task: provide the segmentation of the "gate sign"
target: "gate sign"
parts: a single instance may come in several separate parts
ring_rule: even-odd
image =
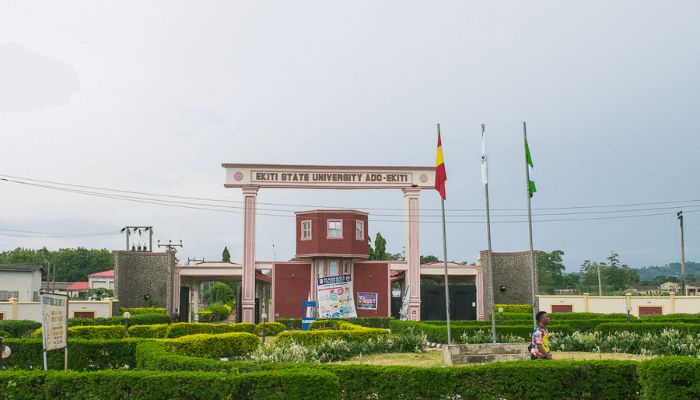
[[[377,310],[378,296],[378,292],[357,292],[357,309],[364,310]]]
[[[64,295],[43,293],[41,296],[42,324],[42,333],[44,350],[48,351],[67,347],[68,296]]]
[[[331,277],[319,278],[319,282],[317,291],[318,301],[318,309],[320,318],[353,318],[357,317],[352,290],[352,283],[350,275],[343,275]]]

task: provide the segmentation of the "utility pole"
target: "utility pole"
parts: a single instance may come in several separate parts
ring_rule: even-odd
[[[130,235],[138,233],[140,237],[143,232],[149,232],[149,244],[148,251],[151,252],[153,251],[152,247],[153,237],[153,226],[127,226],[121,229],[121,233],[125,233],[126,239],[126,251],[136,250],[134,246],[130,248]],[[143,251],[146,251],[144,243]],[[139,247],[141,246],[139,243]]]
[[[681,239],[681,291],[682,295],[686,295],[685,269],[685,265],[684,242],[684,233],[683,212],[681,211],[677,212],[677,217],[679,221],[680,225]]]
[[[170,251],[174,250],[174,247],[178,247],[182,248],[183,247],[182,240],[179,241],[179,244],[173,244],[171,239],[167,244],[162,244],[161,245],[160,240],[157,241],[157,246],[160,247],[165,247]]]
[[[602,286],[600,268],[600,264],[598,263],[596,263],[597,267],[598,282],[599,292],[599,296],[602,296]]]

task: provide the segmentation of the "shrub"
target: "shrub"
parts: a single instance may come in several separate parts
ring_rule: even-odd
[[[641,384],[642,398],[651,400],[682,399],[692,399],[697,398],[700,391],[700,362],[697,358],[683,357],[660,357],[642,363],[638,366],[639,380]]]
[[[425,335],[428,341],[438,343],[447,343],[447,327],[415,321],[391,321],[392,332],[397,333],[413,332]],[[533,330],[532,325],[497,325],[496,332],[500,337],[518,337],[527,338],[531,336]],[[453,340],[457,340],[461,337],[468,337],[474,335],[478,332],[490,332],[490,325],[470,326],[457,325],[451,327]],[[552,325],[548,327],[549,332],[562,333],[572,333],[573,329],[568,325]]]
[[[131,308],[124,307],[119,308],[120,313],[129,312],[133,316],[143,314],[166,314],[167,312],[166,308],[156,307]]]
[[[117,317],[105,318],[83,319],[85,318],[70,318],[68,322],[68,326],[94,326],[117,325],[124,325],[124,318],[118,315]],[[169,323],[170,319],[168,315],[160,313],[152,313],[148,314],[139,314],[131,316],[129,320],[129,325],[144,325]]]
[[[199,312],[200,321],[205,322],[218,322],[226,319],[233,309],[229,306],[224,304],[218,303],[210,306],[203,312]]]
[[[215,335],[201,334],[185,336],[175,339],[164,340],[166,350],[189,356],[209,358],[222,357],[232,357],[248,355],[254,351],[260,344],[260,339],[255,335],[243,332],[228,333]]]
[[[301,327],[302,323],[301,319],[291,318],[276,318],[275,320],[285,326],[285,330],[301,330]]]
[[[497,312],[499,308],[503,308],[503,312],[522,313],[532,313],[532,305],[528,304],[494,304],[494,311]]]
[[[249,323],[225,324],[199,323],[186,323],[178,323],[170,324],[166,336],[168,338],[174,338],[196,334],[215,334],[235,332],[239,332],[256,333],[256,325]]]
[[[305,345],[314,344],[319,344],[325,341],[341,339],[350,342],[365,341],[371,339],[375,340],[381,337],[390,335],[389,331],[385,329],[357,327],[357,329],[348,329],[313,331],[289,331],[278,334],[278,341],[293,341],[299,344]],[[353,327],[353,324],[344,323]]]
[[[129,337],[136,338],[165,338],[167,334],[168,328],[168,324],[156,324],[152,325],[138,325],[130,326],[128,330]]]
[[[77,326],[68,328],[68,337],[76,339],[122,339],[125,335],[125,331],[124,327],[118,326]],[[38,328],[32,335],[33,338],[42,338],[42,329]]]
[[[339,384],[337,376],[323,371],[301,370],[266,371],[240,375],[221,374],[208,372],[109,371],[87,372],[40,371],[35,372],[19,371],[10,371],[0,374],[0,385],[3,389],[2,396],[6,399],[72,399],[79,400],[94,399],[113,400],[130,399],[153,400],[188,399],[209,399],[213,400],[236,399],[277,400],[285,399],[296,400],[316,398],[333,399],[338,398]]]
[[[91,370],[132,368],[136,367],[135,352],[137,341],[120,339],[116,340],[95,340],[69,339],[69,359],[68,368],[74,370]],[[21,369],[43,369],[42,352],[42,341],[35,339],[7,339],[6,344],[12,348],[12,356],[4,360],[6,366]],[[50,369],[63,369],[63,363],[64,351],[48,351],[48,364]]]
[[[27,320],[0,320],[0,330],[8,332],[8,335],[5,337],[20,338],[27,338],[31,337],[32,332],[41,327],[41,323],[33,321]]]
[[[165,371],[207,371],[236,373],[239,371],[233,363],[199,357],[186,356],[166,351],[165,344],[161,341],[143,341],[136,346],[136,365],[138,369]]]
[[[262,335],[263,327],[265,327],[265,336],[275,336],[280,333],[285,331],[285,327],[283,324],[276,322],[267,322],[265,323],[261,323],[256,326],[256,331],[258,335]]]

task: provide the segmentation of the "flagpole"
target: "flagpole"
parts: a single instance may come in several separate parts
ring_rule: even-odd
[[[491,235],[490,214],[489,197],[488,182],[485,147],[485,140],[484,136],[485,132],[485,124],[481,124],[482,132],[482,179],[484,184],[486,209],[487,229],[488,255],[488,265],[490,270],[489,273],[490,277],[489,294],[492,303],[490,312],[491,318],[491,323],[492,343],[497,343],[496,337],[495,314],[494,309],[495,305],[493,285],[493,273],[494,269],[492,257],[492,242]]]
[[[530,181],[528,161],[527,158],[527,135],[526,122],[523,122],[523,136],[524,140],[525,162],[526,180],[525,178],[526,188],[526,192],[528,212],[529,245],[530,246],[531,266],[531,282],[532,304],[533,325],[533,329],[537,328],[536,313],[535,280],[536,262],[533,245],[532,224],[531,201]]]
[[[449,297],[449,287],[448,274],[447,257],[446,234],[445,209],[444,206],[444,198],[441,194],[442,227],[443,241],[443,251],[445,292],[446,321],[447,323],[447,344],[452,345],[451,334],[450,312]],[[440,124],[437,124],[438,135],[440,138]]]

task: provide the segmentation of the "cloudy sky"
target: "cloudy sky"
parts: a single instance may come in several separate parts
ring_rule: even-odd
[[[441,123],[448,178],[448,259],[473,262],[486,244],[485,226],[477,210],[485,207],[479,171],[480,124],[487,126],[495,251],[520,251],[528,248],[521,122],[526,121],[539,190],[533,199],[535,248],[565,250],[567,269],[576,270],[585,259],[602,260],[612,249],[620,253],[622,261],[636,267],[674,262],[679,258],[679,232],[675,211],[686,210],[686,260],[700,260],[700,212],[700,156],[698,97],[700,92],[700,3],[696,1],[440,1],[332,2],[128,1],[0,1],[0,175],[139,192],[224,200],[232,207],[240,206],[240,189],[225,189],[222,162],[359,165],[434,165],[437,122]],[[157,239],[184,242],[180,257],[219,259],[224,246],[229,246],[234,260],[241,260],[242,217],[234,207],[222,212],[134,202],[0,181],[0,251],[22,246],[122,248],[124,240],[118,230],[125,225],[154,225]],[[291,211],[320,206],[353,208],[370,211],[370,235],[380,231],[387,239],[390,252],[401,252],[403,242],[401,191],[344,191],[262,190],[258,197],[260,212],[258,219],[258,259],[288,259],[294,256],[294,226]],[[421,254],[442,254],[438,195],[428,190],[422,194]]]

